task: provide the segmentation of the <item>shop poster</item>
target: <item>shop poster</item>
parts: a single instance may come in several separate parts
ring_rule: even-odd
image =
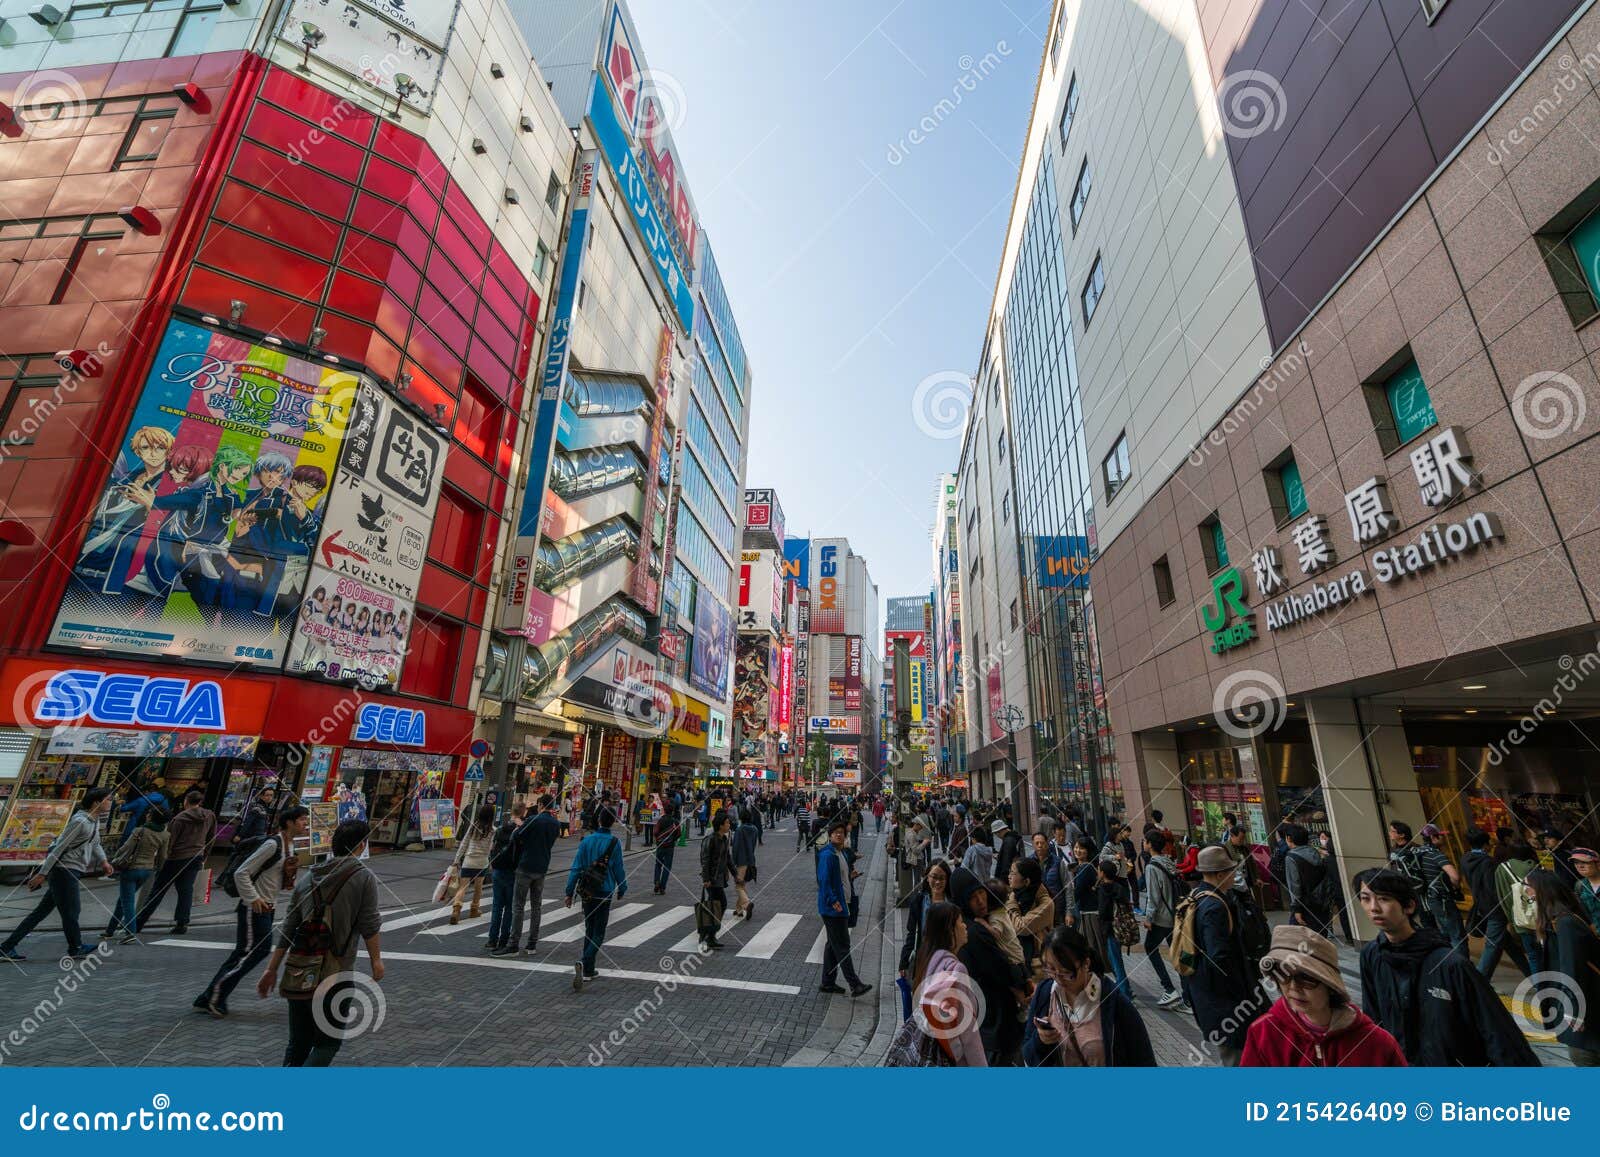
[[[341,784],[336,793],[334,800],[338,823],[350,820],[368,820],[368,811],[366,801],[361,789],[352,784]]]
[[[318,745],[309,748],[302,794],[303,798],[314,801],[321,801],[326,793],[326,786],[330,777],[335,747]]]
[[[13,804],[0,835],[0,863],[35,863],[43,861],[52,842],[64,830],[74,806],[73,800],[47,800],[18,798]]]
[[[409,642],[417,596],[443,477],[447,438],[369,382],[361,387],[345,440],[345,452],[327,504],[323,538],[316,555],[289,654],[287,671],[320,675],[332,680],[354,680],[367,688],[396,687]]]
[[[689,677],[690,685],[715,702],[727,701],[728,677],[735,637],[733,615],[703,587],[695,610],[695,634]]]
[[[89,527],[49,640],[51,644],[130,655],[202,660],[267,669],[279,669],[287,652],[289,631],[300,602],[358,380],[356,376],[176,318],[169,324],[107,482],[89,517]]]
[[[425,842],[447,839],[453,827],[454,813],[454,806],[451,800],[439,798],[418,800],[417,804],[420,839]]]
[[[318,856],[331,853],[331,836],[339,821],[338,804],[334,801],[314,802],[308,805],[310,850],[313,856]]]

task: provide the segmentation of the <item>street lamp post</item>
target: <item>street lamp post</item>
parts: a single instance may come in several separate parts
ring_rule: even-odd
[[[1014,829],[1021,830],[1019,826],[1022,822],[1020,786],[1020,776],[1017,765],[1015,732],[1026,726],[1025,714],[1017,706],[1008,704],[995,717],[995,722],[1005,731],[1007,738],[1008,782],[1008,798],[1012,813],[1011,822]]]

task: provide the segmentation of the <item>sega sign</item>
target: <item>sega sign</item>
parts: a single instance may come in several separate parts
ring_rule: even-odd
[[[426,716],[423,711],[382,705],[368,702],[359,709],[351,738],[352,742],[378,743],[420,747],[426,745]]]
[[[110,725],[222,731],[227,729],[222,688],[217,681],[75,669],[56,672],[48,678],[44,693],[33,713],[39,723],[68,724],[87,722]]]

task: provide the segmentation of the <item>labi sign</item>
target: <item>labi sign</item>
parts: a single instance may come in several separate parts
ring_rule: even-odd
[[[1458,522],[1437,523],[1423,529],[1410,544],[1374,550],[1371,575],[1359,565],[1345,574],[1312,583],[1303,593],[1289,594],[1282,558],[1275,545],[1262,546],[1250,558],[1256,593],[1268,601],[1264,617],[1267,631],[1275,631],[1306,620],[1364,596],[1381,584],[1390,584],[1448,563],[1505,536],[1496,516],[1479,511]],[[1478,481],[1462,431],[1452,426],[1434,435],[1410,454],[1423,503],[1441,507],[1464,496]],[[1245,581],[1238,567],[1228,567],[1213,577],[1213,603],[1202,610],[1202,623],[1212,637],[1211,651],[1218,655],[1257,638],[1251,612],[1245,607]],[[1384,480],[1374,477],[1346,494],[1345,503],[1355,540],[1365,549],[1387,537],[1398,526]],[[1311,514],[1289,529],[1302,576],[1321,575],[1335,563],[1324,516]]]

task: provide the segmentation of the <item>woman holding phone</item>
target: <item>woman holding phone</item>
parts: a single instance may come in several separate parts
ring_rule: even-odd
[[[1027,1067],[1154,1067],[1156,1063],[1148,1033],[1132,1003],[1104,975],[1099,955],[1080,931],[1064,926],[1054,928],[1046,937],[1041,955],[1045,979],[1037,986],[1028,1014],[1022,1053]]]

